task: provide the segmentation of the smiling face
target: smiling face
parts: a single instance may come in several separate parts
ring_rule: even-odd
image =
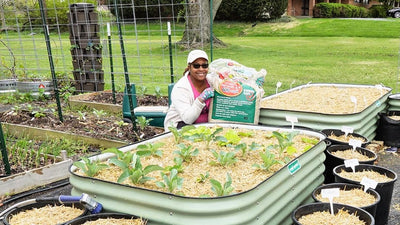
[[[208,62],[206,59],[202,58],[199,58],[189,65],[189,72],[192,78],[193,79],[197,81],[204,81],[206,80],[206,76],[208,72]],[[207,68],[202,68],[204,67],[202,66],[206,67],[204,66],[207,65]]]

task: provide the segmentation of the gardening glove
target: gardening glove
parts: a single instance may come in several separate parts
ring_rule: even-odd
[[[260,77],[256,79],[256,83],[260,88],[263,87],[264,81],[264,77]]]
[[[211,87],[207,88],[197,97],[203,102],[204,102],[208,99],[212,97],[214,97],[214,89]]]

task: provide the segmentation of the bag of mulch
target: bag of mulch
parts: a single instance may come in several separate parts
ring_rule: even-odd
[[[209,122],[219,122],[217,121],[230,122],[247,123],[258,124],[260,107],[260,103],[264,93],[263,85],[265,77],[267,73],[265,69],[258,71],[253,68],[247,67],[235,61],[228,59],[218,59],[209,64],[209,71],[208,80],[214,89],[214,97],[210,105]]]

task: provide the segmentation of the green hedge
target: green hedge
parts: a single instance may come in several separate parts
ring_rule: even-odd
[[[315,5],[313,10],[313,14],[315,18],[356,18],[367,17],[369,16],[368,11],[366,8],[347,4],[333,3],[319,3]]]
[[[387,16],[387,7],[383,5],[374,5],[369,8],[369,16],[373,18],[386,18]]]

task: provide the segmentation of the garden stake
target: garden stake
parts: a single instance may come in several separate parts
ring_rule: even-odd
[[[10,165],[8,159],[7,151],[5,141],[4,135],[1,122],[0,120],[0,144],[1,150],[4,166],[6,173],[6,175],[10,175],[11,174]]]
[[[126,84],[127,92],[129,103],[131,118],[132,118],[133,130],[136,131],[137,129],[136,125],[136,121],[134,113],[133,101],[131,97],[128,97],[132,94],[131,91],[131,84],[130,84],[128,71],[126,57],[124,45],[124,41],[123,40],[121,27],[120,20],[117,7],[116,0],[114,0],[115,13],[118,30],[119,38],[121,49],[122,56],[124,69],[125,80]],[[136,18],[134,18],[135,19],[136,21]],[[134,16],[135,17],[135,13]]]
[[[173,70],[173,60],[172,53],[171,36],[171,29],[170,22],[167,22],[168,32],[168,36],[169,48],[170,64],[170,68],[171,80],[171,84],[174,83]]]
[[[63,119],[61,107],[58,88],[57,81],[55,73],[53,59],[52,54],[50,41],[48,32],[48,28],[47,23],[45,17],[44,9],[43,4],[43,0],[39,0],[40,11],[42,19],[43,27],[45,38],[48,54],[48,55],[50,66],[51,73],[54,87],[55,94],[57,106],[59,118],[62,123],[63,121]]]
[[[108,41],[109,46],[110,64],[110,69],[112,85],[112,89],[113,103],[116,104],[115,90],[114,75],[113,64],[112,49],[111,36],[110,23],[107,23],[107,27]]]

